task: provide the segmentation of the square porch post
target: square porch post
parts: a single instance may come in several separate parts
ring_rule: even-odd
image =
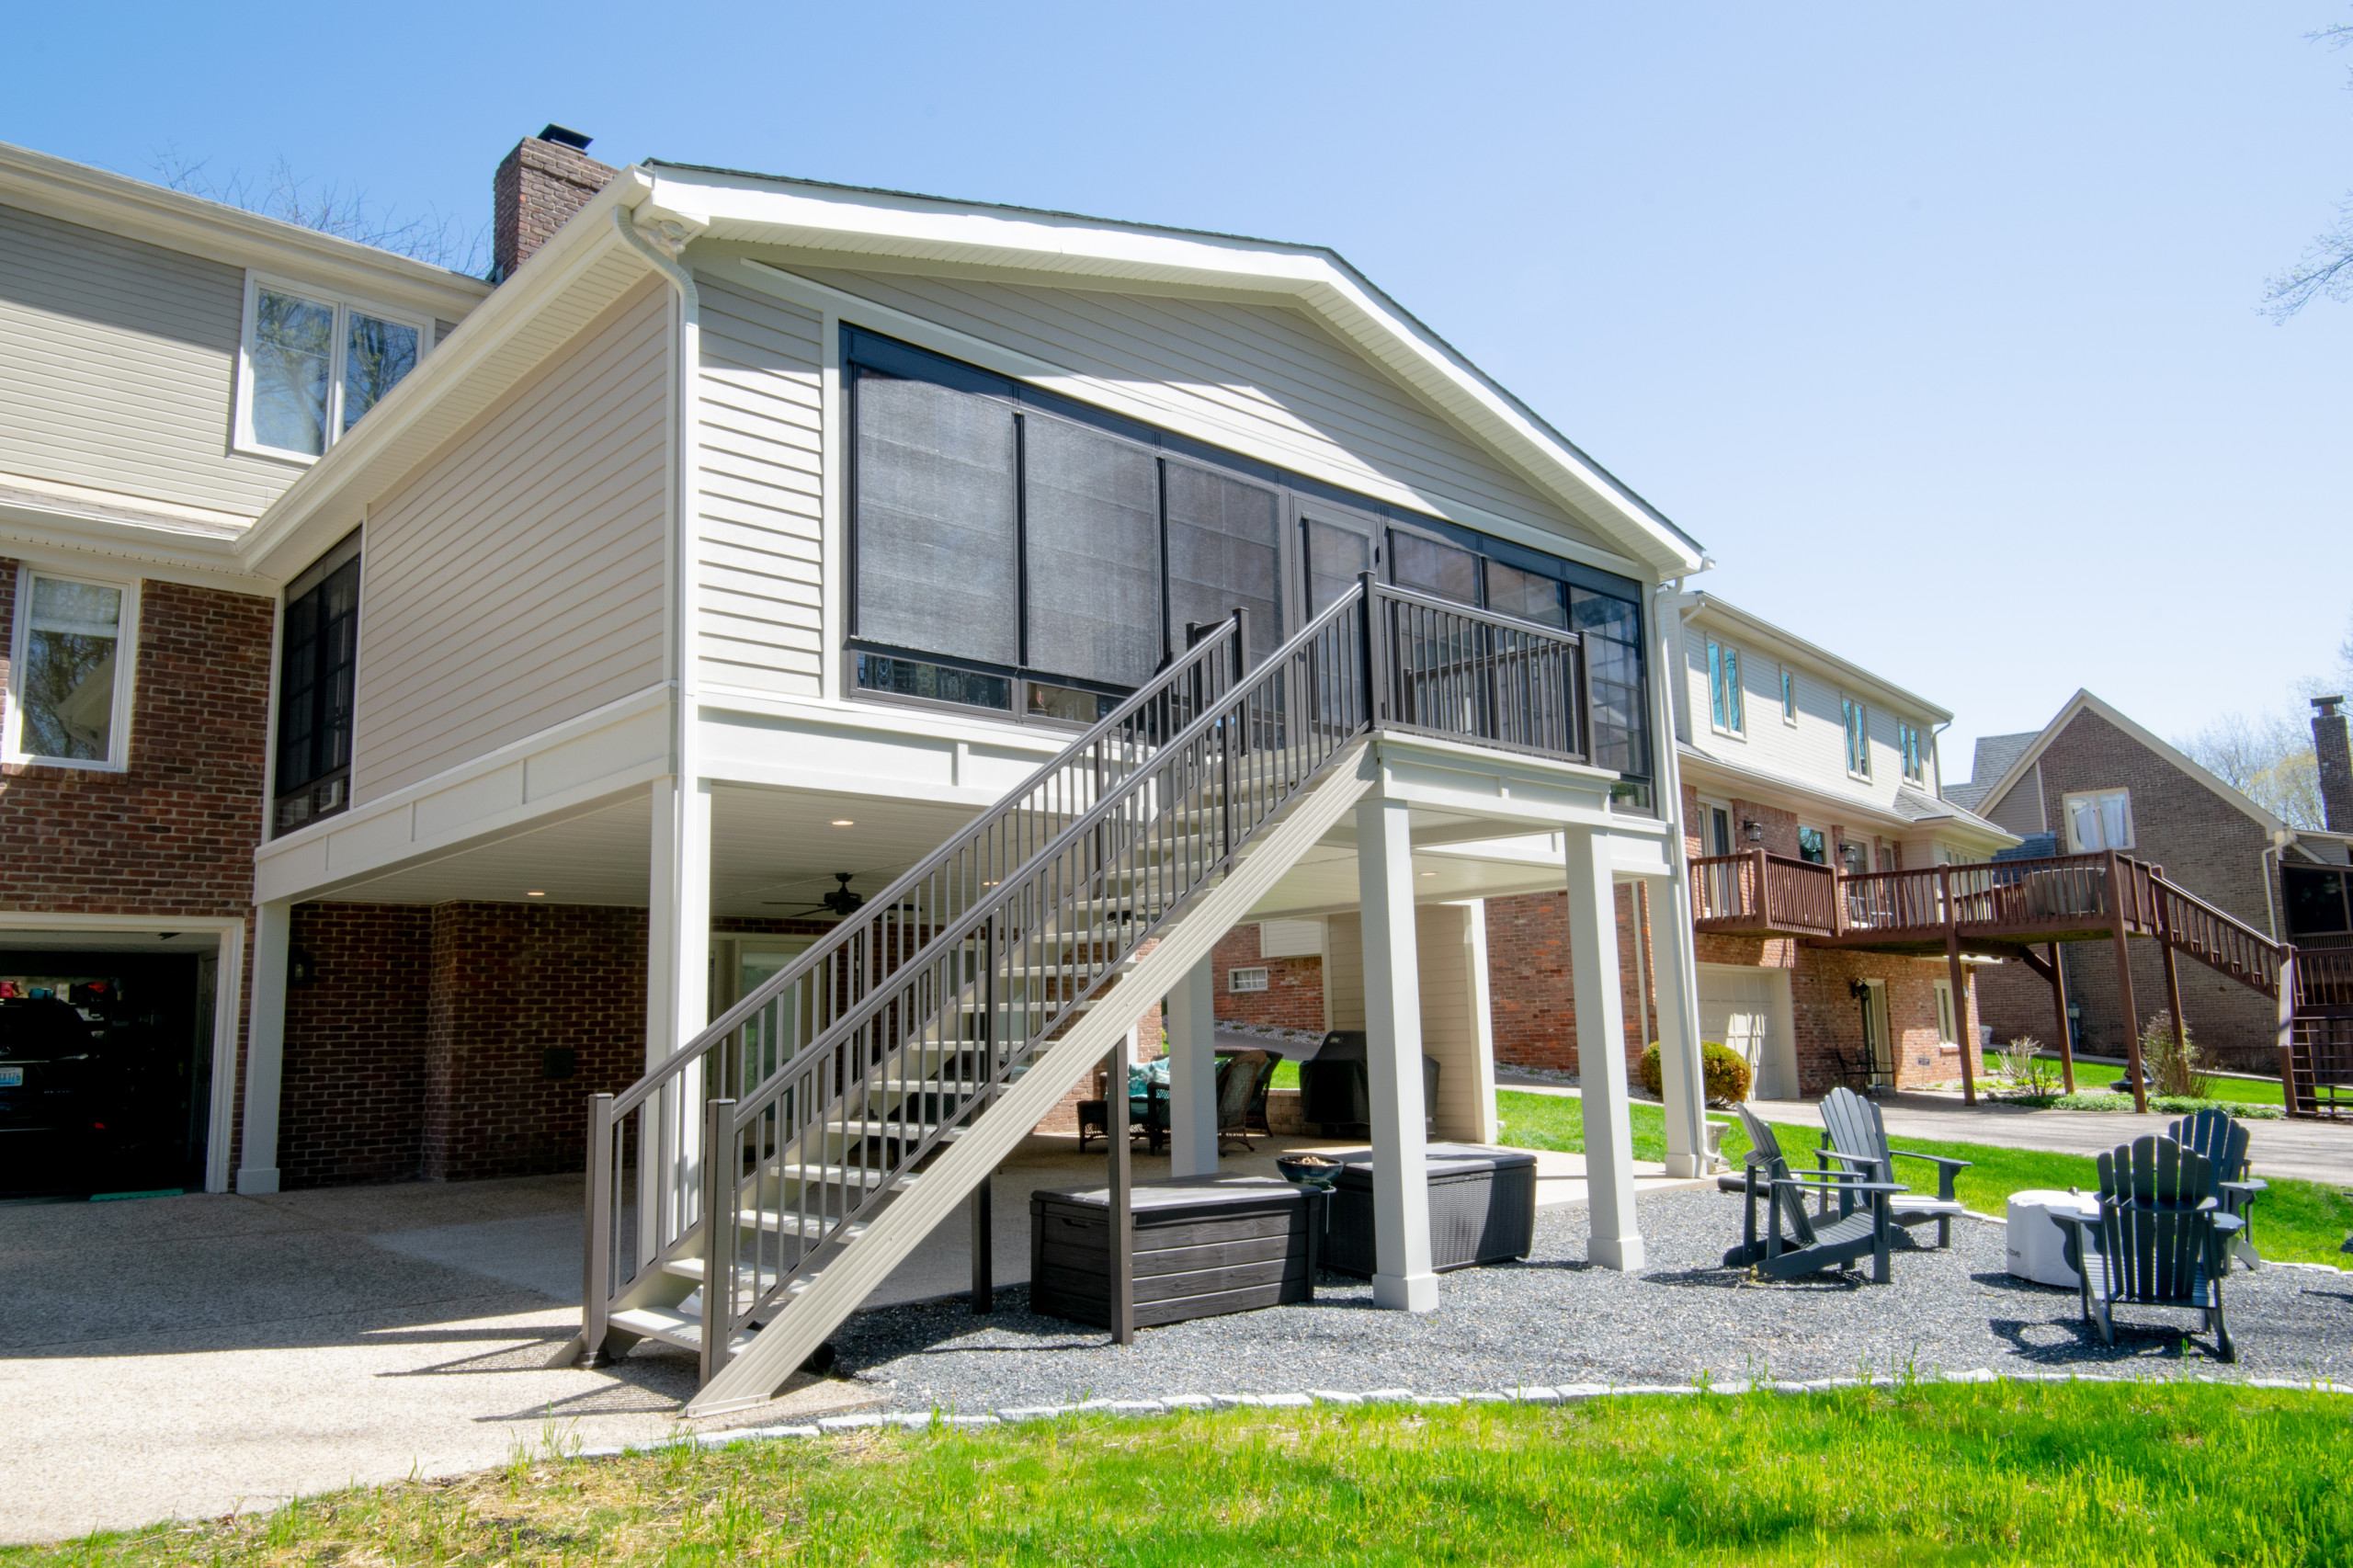
[[[1376,1306],[1416,1312],[1433,1311],[1438,1303],[1437,1281],[1431,1267],[1418,972],[1408,806],[1403,801],[1372,797],[1356,809],[1373,1159]]]
[[[1605,836],[1571,825],[1564,832],[1570,950],[1591,1223],[1590,1258],[1605,1267],[1629,1271],[1642,1267],[1646,1255],[1635,1216],[1621,979],[1617,939],[1614,883]]]
[[[1176,1177],[1214,1176],[1218,1168],[1213,960],[1205,956],[1169,994],[1166,1021],[1169,1057],[1171,1176]]]
[[[1678,835],[1669,855],[1676,874],[1658,881],[1656,902],[1664,904],[1664,930],[1653,926],[1648,933],[1655,966],[1657,1017],[1669,1176],[1692,1177],[1706,1175],[1706,1094],[1701,1033],[1696,993],[1696,959],[1689,892]],[[1640,944],[1646,936],[1638,912],[1644,900],[1638,897],[1635,941]]]
[[[280,1179],[278,1153],[291,903],[283,901],[256,905],[243,1104],[243,1129],[234,1188],[242,1195],[267,1195],[279,1191]],[[214,1050],[234,1051],[234,1039],[217,1040]],[[232,977],[223,975],[220,983],[232,983]]]

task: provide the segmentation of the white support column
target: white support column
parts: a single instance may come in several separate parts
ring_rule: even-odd
[[[243,1134],[235,1189],[243,1195],[271,1194],[279,1191],[278,1148],[291,902],[275,902],[256,906],[251,1002],[248,1022],[243,1112]],[[233,1050],[233,1040],[223,1040],[219,1048]]]
[[[709,1024],[710,800],[709,782],[673,775],[653,784],[647,1004],[647,1066],[656,1067]]]
[[[1211,958],[1205,956],[1168,994],[1166,1024],[1170,1063],[1170,1129],[1171,1176],[1214,1176],[1219,1165],[1217,1128],[1213,967]]]
[[[1489,976],[1485,900],[1477,900],[1465,904],[1467,914],[1465,939],[1473,1041],[1476,1052],[1479,1131],[1476,1142],[1490,1145],[1495,1144],[1499,1132],[1495,1096],[1496,1092],[1493,1032],[1493,1001]]]
[[[1374,1169],[1375,1303],[1383,1308],[1427,1312],[1438,1305],[1437,1281],[1431,1267],[1418,972],[1408,807],[1404,801],[1377,799],[1365,800],[1356,810]]]
[[[1688,878],[1682,874],[1679,844],[1669,851],[1678,874],[1654,883],[1652,889],[1653,937],[1667,1154],[1665,1162],[1669,1176],[1688,1177],[1705,1175],[1705,1088]]]
[[[1590,1259],[1605,1267],[1628,1271],[1643,1267],[1645,1253],[1634,1213],[1631,1123],[1625,1055],[1626,1045],[1613,880],[1605,837],[1573,825],[1564,832],[1570,949],[1591,1222]]]

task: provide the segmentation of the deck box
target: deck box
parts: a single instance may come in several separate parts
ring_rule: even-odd
[[[1136,1324],[1141,1327],[1313,1299],[1325,1196],[1269,1176],[1224,1178],[1188,1178],[1137,1183],[1131,1189]],[[1040,1190],[1032,1195],[1031,1301],[1034,1311],[1104,1327],[1109,1324],[1109,1192],[1099,1187]]]
[[[1440,1271],[1528,1256],[1532,1248],[1537,1165],[1535,1155],[1526,1151],[1464,1144],[1433,1143],[1427,1150],[1432,1267]],[[1372,1154],[1347,1155],[1334,1186],[1322,1262],[1335,1271],[1369,1278],[1376,1269]]]

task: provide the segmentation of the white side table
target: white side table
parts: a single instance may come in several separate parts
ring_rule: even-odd
[[[2052,1190],[2028,1190],[2012,1194],[2006,1201],[2007,1269],[2011,1275],[2041,1284],[2074,1289],[2081,1284],[2079,1274],[2065,1261],[2065,1230],[2050,1216],[2053,1209],[2092,1213],[2097,1211],[2098,1197]]]

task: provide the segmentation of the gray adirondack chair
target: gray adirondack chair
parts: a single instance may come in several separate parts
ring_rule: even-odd
[[[1276,1062],[1269,1052],[1245,1051],[1219,1057],[1216,1079],[1216,1105],[1220,1154],[1225,1153],[1227,1142],[1239,1141],[1245,1153],[1251,1147],[1247,1117],[1251,1106],[1271,1078]]]
[[[2101,1192],[2096,1215],[2054,1207],[2049,1213],[2069,1232],[2067,1259],[2079,1274],[2084,1321],[2097,1323],[2104,1343],[2114,1343],[2114,1306],[2124,1303],[2197,1310],[2202,1314],[2201,1328],[2215,1335],[2219,1360],[2236,1361],[2225,1319],[2221,1285],[2230,1269],[2229,1239],[2244,1230],[2244,1221],[2224,1211],[2211,1195],[2211,1162],[2176,1140],[2151,1134],[2097,1157]],[[2089,1254],[2099,1257],[2101,1284],[2095,1291]]]
[[[1880,1106],[1851,1090],[1844,1087],[1834,1089],[1821,1103],[1824,1142],[1817,1153],[1818,1165],[1828,1175],[1833,1160],[1872,1182],[1896,1183],[1894,1159],[1904,1159],[1934,1164],[1938,1169],[1938,1196],[1932,1199],[1902,1187],[1889,1201],[1895,1223],[1909,1228],[1933,1220],[1937,1222],[1939,1248],[1950,1247],[1951,1219],[1967,1211],[1955,1196],[1956,1175],[1974,1162],[1890,1149]],[[1841,1197],[1840,1215],[1852,1211],[1855,1199]],[[1830,1196],[1824,1192],[1824,1218]]]
[[[1772,1129],[1744,1107],[1737,1108],[1752,1144],[1744,1160],[1745,1214],[1743,1244],[1725,1252],[1724,1267],[1755,1267],[1768,1278],[1788,1279],[1823,1268],[1849,1267],[1866,1254],[1874,1256],[1873,1279],[1881,1285],[1892,1281],[1891,1251],[1894,1225],[1887,1199],[1903,1189],[1895,1184],[1871,1181],[1844,1171],[1824,1178],[1793,1177]],[[1834,1184],[1868,1205],[1824,1224],[1807,1213],[1802,1195],[1807,1188],[1824,1188]],[[1760,1199],[1768,1209],[1768,1234],[1758,1238],[1757,1212]],[[1785,1221],[1790,1240],[1782,1240]]]
[[[2209,1195],[2215,1198],[2222,1210],[2244,1221],[2245,1228],[2232,1238],[2232,1252],[2253,1271],[2263,1264],[2255,1245],[2251,1210],[2256,1197],[2268,1189],[2268,1183],[2249,1173],[2250,1129],[2223,1110],[2208,1108],[2169,1124],[2165,1134],[2207,1158],[2212,1166],[2213,1187]]]

